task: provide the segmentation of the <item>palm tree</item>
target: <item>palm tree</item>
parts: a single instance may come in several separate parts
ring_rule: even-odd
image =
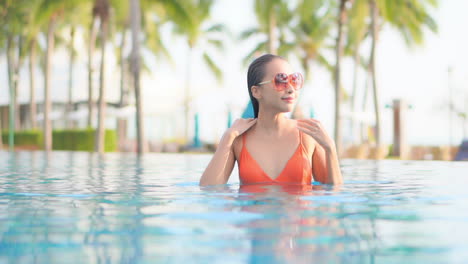
[[[76,5],[80,1],[76,0],[63,1],[47,0],[41,0],[41,2],[38,11],[38,16],[37,20],[38,24],[44,24],[46,27],[46,49],[44,71],[44,120],[43,118],[44,126],[44,149],[49,152],[52,148],[52,126],[50,118],[51,105],[50,94],[50,88],[52,64],[52,57],[55,45],[55,39],[56,31],[62,15],[66,12],[73,12]]]
[[[93,92],[94,88],[93,81],[94,65],[93,60],[95,47],[96,43],[97,33],[98,32],[96,15],[92,11],[92,17],[91,21],[89,25],[88,48],[88,105],[88,112],[87,127],[91,128],[93,124],[94,109],[93,100]]]
[[[121,33],[115,35],[120,35],[120,43],[115,45],[116,46],[117,62],[120,68],[120,80],[119,84],[120,88],[120,97],[118,105],[119,108],[122,108],[128,105],[129,101],[129,91],[127,83],[127,80],[129,76],[128,59],[125,53],[125,50],[127,46],[127,39],[129,23],[129,0],[120,0],[118,1],[112,1],[112,5],[115,11],[114,20],[115,29],[116,33]],[[119,147],[126,136],[127,124],[127,119],[118,117],[117,120],[117,132]],[[117,42],[117,39],[114,40]]]
[[[7,55],[8,67],[10,72],[8,76],[9,78],[9,83],[11,83],[11,89],[13,102],[14,115],[13,113],[14,121],[14,130],[19,130],[22,126],[20,118],[20,107],[18,103],[18,90],[20,78],[20,70],[24,60],[24,50],[25,46],[24,42],[25,36],[25,31],[22,25],[26,24],[26,20],[23,17],[27,15],[27,11],[24,3],[20,3],[15,7],[16,11],[15,16],[19,17],[12,22],[18,27],[8,36],[7,49]]]
[[[144,134],[143,113],[142,100],[141,96],[140,75],[141,60],[140,55],[140,47],[139,36],[141,32],[141,24],[140,1],[138,0],[130,0],[130,15],[132,38],[131,66],[133,78],[133,84],[135,93],[136,107],[136,116],[137,138],[137,153],[141,154],[145,152],[144,143]]]
[[[44,126],[44,150],[48,151],[52,150],[52,125],[49,116],[51,110],[50,89],[51,68],[52,62],[51,63],[54,46],[54,36],[57,20],[57,14],[53,14],[49,19],[49,22],[47,28],[47,43],[45,67],[44,86],[44,116],[43,120]]]
[[[73,123],[70,119],[70,114],[73,110],[73,74],[74,66],[76,58],[76,52],[74,47],[75,39],[75,27],[73,24],[70,28],[69,35],[70,33],[70,39],[68,44],[69,52],[69,61],[68,82],[68,101],[66,109],[66,127],[71,128]]]
[[[36,64],[37,48],[37,41],[35,36],[30,39],[28,44],[29,48],[29,64],[30,94],[30,98],[29,102],[30,108],[30,128],[34,130],[35,129],[37,128],[37,117],[36,119],[37,112],[36,99],[35,92],[36,94],[35,83],[35,75],[34,68]]]
[[[285,5],[285,2],[277,0],[255,0],[255,12],[258,20],[265,33],[267,33],[267,37],[266,48],[270,54],[276,54],[277,52],[276,41],[277,43],[278,38],[276,34],[278,17],[278,12],[281,10],[280,5]]]
[[[370,29],[371,43],[371,47],[369,67],[369,71],[371,75],[372,82],[373,96],[374,105],[375,121],[376,119],[375,129],[376,149],[379,150],[381,145],[380,136],[380,110],[376,76],[375,69],[375,52],[378,39],[378,27],[377,23],[378,15],[378,8],[375,0],[370,0],[370,12],[371,22]]]
[[[132,40],[132,50],[130,56],[130,70],[132,75],[136,106],[137,147],[137,151],[140,155],[145,152],[145,146],[142,98],[142,91],[140,81],[141,70],[145,68],[145,61],[142,60],[139,50],[143,48],[149,51],[154,55],[162,55],[170,60],[170,56],[162,41],[161,35],[159,31],[160,26],[169,21],[176,23],[181,28],[188,28],[190,18],[187,11],[184,7],[185,1],[171,1],[167,0],[154,2],[150,1],[130,0],[127,5],[120,0],[116,0],[116,10],[117,22],[122,32],[122,37],[119,50],[121,70],[121,95],[120,106],[126,106],[128,99],[128,92],[125,88],[125,78],[127,70],[126,64],[127,60],[123,55],[123,51],[126,44],[126,32],[128,25],[128,4],[130,7],[130,24]],[[142,44],[138,39],[141,34],[144,38]],[[139,10],[144,10],[143,15]],[[124,129],[124,124],[120,131]]]
[[[190,89],[191,57],[193,53],[194,49],[198,48],[211,46],[219,50],[223,50],[223,43],[219,36],[220,33],[226,33],[227,31],[223,24],[216,24],[204,27],[205,22],[209,19],[210,11],[214,0],[193,0],[191,1],[186,1],[182,7],[185,11],[180,12],[184,14],[188,14],[188,20],[175,21],[176,31],[186,37],[188,46],[187,63],[187,71],[185,97],[184,103],[185,121],[185,131],[184,135],[186,140],[188,141],[188,126],[190,117],[189,116],[189,105],[191,100]],[[205,50],[203,53],[203,58],[205,63],[215,76],[219,83],[222,79],[222,72],[219,66],[214,61],[209,53]],[[202,41],[205,45],[200,45]]]
[[[258,26],[246,30],[241,33],[240,38],[241,40],[245,40],[255,36],[262,36],[265,40],[258,43],[256,47],[244,58],[244,64],[247,64],[256,54],[266,52],[273,54],[286,55],[289,50],[285,48],[284,35],[286,31],[288,31],[294,13],[289,10],[287,1],[279,0],[256,0],[254,8]],[[306,2],[315,2],[313,1],[304,1],[300,4],[306,4]]]
[[[335,8],[332,2],[324,0],[320,1],[301,1],[292,13],[298,14],[298,21],[297,25],[291,25],[295,39],[289,42],[280,39],[281,46],[278,48],[282,56],[292,54],[298,58],[304,71],[305,82],[311,79],[310,68],[315,64],[322,66],[332,73],[334,67],[330,65],[324,54],[327,48],[330,31],[334,23],[334,16],[332,12]],[[302,118],[304,114],[300,109],[300,101],[304,98],[303,94],[306,90],[302,90],[297,103],[293,112],[292,118]]]
[[[10,96],[9,113],[9,141],[10,147],[12,147],[14,139],[15,123],[14,113],[16,108],[15,99],[16,98],[14,85],[12,80],[13,78],[13,68],[14,68],[12,60],[13,60],[12,51],[13,40],[13,36],[12,35],[8,35],[7,37],[6,46],[7,67],[8,77],[8,83]]]
[[[41,31],[41,26],[38,22],[38,17],[41,15],[40,10],[41,4],[42,4],[40,0],[36,0],[34,1],[29,1],[28,5],[30,12],[28,13],[26,29],[26,44],[28,52],[29,83],[30,96],[29,101],[29,109],[30,123],[29,127],[33,130],[37,128],[37,121],[36,88],[35,84],[36,80],[35,73],[34,69],[37,63],[37,51],[41,52],[40,47],[37,40],[39,35]]]
[[[357,95],[358,71],[361,67],[368,69],[367,64],[361,59],[360,50],[361,44],[368,34],[369,28],[366,19],[368,18],[369,10],[368,0],[354,0],[353,4],[349,12],[349,20],[348,27],[346,44],[344,52],[346,56],[352,56],[354,65],[352,90],[350,102],[350,110],[354,115],[357,111]],[[363,133],[357,133],[357,126],[355,117],[353,115],[351,121],[353,140],[357,142],[358,136],[356,136]]]
[[[378,41],[379,32],[383,22],[387,22],[398,30],[404,38],[407,44],[422,44],[424,29],[427,28],[433,32],[437,32],[437,24],[429,14],[428,8],[437,6],[437,0],[426,0],[422,1],[412,0],[384,1],[369,0],[371,48],[369,67],[372,79],[373,96],[375,116],[376,121],[375,130],[376,146],[379,150],[381,146],[380,133],[380,108],[378,98],[378,90],[375,65],[376,59],[376,49]]]
[[[65,18],[66,20],[62,23],[66,25],[65,29],[62,31],[63,35],[68,35],[68,37],[64,37],[64,45],[68,51],[69,60],[68,67],[68,100],[67,104],[65,108],[65,126],[68,128],[72,128],[74,123],[70,119],[70,114],[73,110],[73,75],[76,58],[75,40],[76,28],[79,24],[79,23],[83,16],[84,18],[82,9],[76,8],[74,13],[69,15]],[[56,39],[56,44],[58,44],[57,41]]]
[[[330,31],[334,23],[334,16],[332,13],[335,7],[329,1],[323,0],[321,1],[304,1],[299,4],[295,10],[295,11],[299,16],[299,21],[293,32],[296,37],[294,42],[290,43],[285,43],[284,48],[294,47],[293,54],[300,59],[301,65],[304,70],[304,76],[306,80],[310,79],[310,68],[313,63],[316,63],[324,67],[331,72],[333,71],[333,66],[329,63],[324,54],[327,47]]]
[[[100,20],[100,29],[101,51],[100,79],[99,99],[98,116],[98,126],[96,134],[96,151],[100,153],[104,153],[105,135],[105,119],[106,101],[105,97],[106,93],[105,80],[105,63],[106,47],[108,36],[109,17],[110,9],[110,5],[108,0],[96,0],[94,5],[93,11]]]
[[[24,30],[22,30],[16,38],[16,42],[15,44],[17,51],[15,55],[14,51],[10,59],[12,63],[12,67],[13,69],[11,77],[12,77],[12,88],[14,92],[14,110],[15,130],[18,130],[22,128],[20,117],[20,106],[18,102],[18,90],[20,78],[20,70],[24,60]]]
[[[67,128],[71,128],[74,123],[68,118],[73,108],[73,80],[74,70],[77,53],[75,46],[75,36],[77,27],[83,25],[87,19],[85,10],[88,10],[90,5],[90,0],[86,1],[80,1],[79,5],[73,5],[73,3],[69,3],[65,8],[71,8],[71,10],[65,10],[64,7],[57,7],[62,8],[59,12],[60,16],[60,23],[58,23],[55,35],[54,46],[62,46],[68,50],[69,59],[68,78],[68,101],[65,110],[65,124]],[[31,30],[32,31],[31,35],[31,54],[36,53],[32,49],[35,49],[37,34],[37,30],[33,26]],[[31,64],[30,75],[34,72]],[[35,55],[29,60],[35,61]],[[34,83],[30,84],[34,86]]]
[[[19,106],[17,101],[19,74],[19,70],[24,57],[24,41],[25,31],[23,26],[26,22],[26,17],[29,11],[28,6],[26,1],[18,1],[16,2],[6,2],[1,7],[0,17],[3,23],[0,24],[0,31],[2,35],[2,40],[7,59],[8,85],[10,92],[10,106],[9,111],[10,115],[9,134],[9,142],[11,148],[14,143],[14,131],[20,127],[19,116]]]
[[[335,80],[334,84],[335,88],[335,132],[334,134],[335,138],[335,142],[338,154],[340,153],[342,146],[342,134],[341,109],[342,99],[341,76],[341,60],[344,50],[344,32],[343,27],[347,21],[347,4],[353,1],[351,0],[340,0],[339,7],[338,19],[337,23],[338,27],[338,35],[336,39],[335,49],[336,61],[334,78]]]

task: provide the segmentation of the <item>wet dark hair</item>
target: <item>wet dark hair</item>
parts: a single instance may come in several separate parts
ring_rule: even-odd
[[[259,103],[257,99],[253,97],[251,87],[257,85],[262,81],[266,74],[265,69],[268,63],[269,63],[275,59],[285,59],[282,57],[277,55],[269,54],[264,54],[253,61],[249,66],[247,74],[247,82],[249,95],[253,106],[254,113],[254,117],[257,118],[259,110]]]

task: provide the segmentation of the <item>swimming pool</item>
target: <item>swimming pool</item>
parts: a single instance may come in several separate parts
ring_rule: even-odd
[[[86,153],[54,152],[47,155],[41,152],[20,152],[12,153],[0,151],[0,263],[237,263],[468,263],[468,162],[402,161],[389,160],[375,161],[342,160],[345,185],[340,188],[323,185],[304,187],[256,186],[239,186],[237,171],[233,172],[228,185],[199,188],[198,180],[209,160],[211,155],[149,154],[139,158],[133,154],[117,153],[101,156]]]

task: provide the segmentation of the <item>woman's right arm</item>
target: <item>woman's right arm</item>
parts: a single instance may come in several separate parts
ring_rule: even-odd
[[[246,131],[253,125],[256,123],[256,119],[237,119],[233,124],[224,134],[221,139],[219,143],[215,153],[207,167],[204,172],[201,178],[199,183],[201,186],[210,185],[224,184],[228,182],[229,177],[232,172],[235,162],[235,158],[233,148],[233,144],[235,139],[240,135]]]

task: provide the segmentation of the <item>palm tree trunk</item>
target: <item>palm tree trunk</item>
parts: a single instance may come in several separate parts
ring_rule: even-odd
[[[20,81],[19,75],[19,71],[22,64],[22,61],[23,37],[19,35],[18,40],[17,53],[17,57],[14,64],[13,83],[13,85],[15,93],[14,99],[15,113],[15,130],[20,130],[22,127],[20,115],[20,106],[18,102],[18,95],[19,79]]]
[[[105,79],[105,57],[106,53],[107,31],[108,21],[102,19],[101,24],[101,53],[100,76],[100,84],[99,95],[98,118],[98,127],[96,133],[97,133],[96,138],[96,145],[95,145],[97,153],[104,153],[105,137],[105,120],[106,102],[105,98],[106,94]]]
[[[351,125],[353,142],[355,145],[358,141],[357,124],[356,120],[356,116],[357,108],[356,110],[357,94],[357,93],[358,70],[360,66],[360,62],[359,49],[360,44],[358,43],[354,51],[353,61],[354,61],[353,83],[353,87],[351,100],[351,104],[350,106],[352,115],[351,116]]]
[[[370,66],[370,70],[372,78],[373,96],[375,116],[375,129],[376,149],[379,150],[381,145],[380,136],[380,113],[379,108],[377,80],[376,81],[375,63],[376,59],[375,56],[375,52],[378,39],[378,29],[377,25],[378,11],[375,0],[370,0],[371,24],[371,47]]]
[[[13,83],[13,56],[12,51],[13,41],[13,37],[14,36],[10,35],[7,38],[7,45],[6,49],[7,61],[8,81],[10,93],[9,116],[9,146],[12,150],[14,143],[15,120],[14,116],[15,106],[14,102],[15,100],[15,91]]]
[[[70,114],[73,110],[73,72],[75,60],[74,47],[75,31],[75,27],[72,27],[71,30],[70,35],[69,58],[69,71],[68,76],[69,74],[68,83],[68,102],[66,110],[66,126],[67,128],[71,128],[73,127],[73,123],[70,119]]]
[[[370,66],[368,66],[366,70],[366,76],[365,85],[363,93],[362,108],[362,112],[365,113],[367,108],[367,102],[368,98],[367,97],[369,89],[369,77],[371,74],[370,70]],[[367,127],[364,121],[362,120],[360,123],[360,133],[359,133],[361,137],[360,141],[363,142],[369,141],[367,139],[367,132],[366,127]]]
[[[37,128],[37,118],[36,120],[37,111],[35,93],[35,79],[34,66],[36,63],[36,47],[37,43],[35,39],[33,39],[30,44],[29,63],[30,88],[30,125],[33,130]]]
[[[268,39],[268,50],[270,54],[276,54],[277,52],[276,45],[275,47],[276,36],[275,32],[276,28],[276,16],[274,10],[274,5],[269,15],[269,20]]]
[[[341,60],[343,53],[343,37],[344,33],[343,28],[344,23],[346,23],[346,4],[347,0],[341,0],[340,3],[338,19],[338,34],[336,42],[336,55],[335,78],[335,144],[339,155],[342,148],[342,131],[341,108],[342,95],[341,90]]]
[[[144,136],[143,111],[141,91],[140,82],[140,44],[139,37],[141,30],[141,23],[140,4],[139,0],[129,0],[131,9],[130,15],[131,17],[132,41],[132,69],[134,85],[135,92],[136,108],[136,115],[137,137],[137,153],[141,154],[145,152],[144,143]]]
[[[126,48],[127,26],[126,24],[122,32],[122,38],[120,46],[119,54],[120,60],[120,98],[119,107],[121,108],[128,105],[128,91],[125,84],[126,80],[126,63],[124,55],[124,49]],[[127,118],[117,118],[117,129],[119,146],[123,146],[124,142],[126,138],[127,124]]]
[[[14,40],[13,36],[9,36],[7,42],[7,55],[8,73],[8,77],[10,88],[11,95],[10,96],[10,116],[12,119],[11,127],[12,131],[17,131],[20,127],[20,116],[18,100],[18,90],[19,72],[22,43],[22,37],[19,36],[17,46],[18,50],[17,54],[13,51],[14,45]]]
[[[125,80],[126,74],[126,65],[124,53],[124,49],[126,48],[126,42],[127,32],[126,28],[125,28],[122,33],[122,37],[120,45],[119,55],[120,59],[120,101],[119,103],[120,107],[125,106],[128,102],[128,92],[125,85],[126,79]]]
[[[94,70],[93,59],[94,52],[97,32],[96,21],[94,14],[93,16],[90,28],[90,33],[88,45],[88,114],[87,125],[90,129],[91,128],[93,124],[94,109],[93,102],[93,74]]]
[[[47,46],[45,64],[44,89],[44,117],[43,121],[44,125],[44,147],[45,151],[52,151],[52,126],[50,118],[51,107],[50,94],[50,82],[51,76],[52,56],[54,48],[54,35],[56,23],[56,17],[52,16],[49,21],[47,32]]]
[[[191,68],[190,70],[191,63],[192,47],[189,46],[187,57],[186,82],[185,91],[184,110],[185,124],[185,128],[184,137],[187,143],[190,141],[189,138],[189,129],[190,115],[189,117],[190,111],[189,107],[190,105],[190,82]]]

